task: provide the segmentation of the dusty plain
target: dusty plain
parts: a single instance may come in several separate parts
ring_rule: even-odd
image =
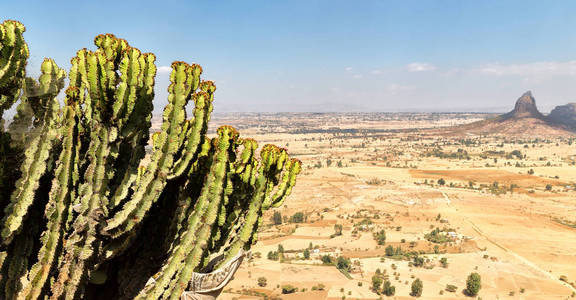
[[[243,136],[256,138],[261,144],[272,143],[288,148],[291,155],[303,161],[304,167],[292,194],[282,206],[265,214],[257,243],[251,250],[251,257],[245,262],[223,294],[223,299],[411,299],[410,286],[417,277],[423,281],[422,299],[576,299],[576,239],[576,138],[568,136],[558,137],[535,136],[527,137],[462,135],[458,136],[431,134],[432,129],[468,123],[492,117],[488,114],[359,113],[355,114],[225,114],[212,116],[211,132],[219,125],[228,124],[239,128]],[[467,276],[474,271],[481,275],[482,287],[477,297],[470,298],[464,294]],[[377,273],[395,287],[395,296],[388,297],[372,290],[372,278]],[[334,262],[341,256],[349,259],[350,265],[342,273],[334,263],[322,261],[323,256],[330,256]],[[385,243],[379,246],[373,235],[383,229],[386,235]],[[437,228],[443,240],[434,242],[425,236]],[[387,246],[400,249],[400,254],[386,255]],[[423,266],[415,266],[415,257],[424,258]],[[446,291],[447,285],[456,285],[456,292]],[[274,222],[274,211],[282,217]],[[441,258],[446,258],[447,265],[442,265]]]

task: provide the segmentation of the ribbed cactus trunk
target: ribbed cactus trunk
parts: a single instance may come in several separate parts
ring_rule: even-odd
[[[207,131],[216,87],[211,81],[201,81],[202,67],[174,61],[170,78],[168,104],[164,110],[161,130],[149,136],[156,70],[154,54],[142,52],[110,34],[97,36],[95,40],[96,51],[82,49],[72,58],[63,108],[56,97],[64,87],[65,72],[48,58],[43,63],[39,80],[24,77],[28,48],[23,38],[24,26],[17,21],[6,21],[0,25],[0,114],[18,102],[17,113],[7,128],[2,118],[0,132],[0,299],[178,299],[187,288],[194,273],[224,264],[242,250],[247,250],[256,240],[256,233],[264,210],[280,205],[290,193],[301,167],[299,160],[289,159],[286,150],[268,144],[259,151],[255,140],[241,138],[233,127],[220,126],[215,137],[207,137]],[[147,165],[143,165],[148,141],[152,141]],[[187,117],[186,108],[189,104],[194,106],[191,118]]]

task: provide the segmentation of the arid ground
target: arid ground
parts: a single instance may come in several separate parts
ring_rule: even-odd
[[[482,287],[478,296],[484,299],[566,299],[576,296],[576,138],[569,136],[548,137],[535,135],[531,137],[461,135],[457,136],[430,134],[430,129],[468,123],[490,117],[482,114],[407,114],[230,114],[213,116],[213,129],[220,124],[229,124],[240,128],[243,135],[255,137],[262,144],[273,143],[287,147],[290,153],[303,161],[305,167],[292,194],[282,206],[266,215],[260,229],[259,240],[251,251],[251,257],[245,262],[223,294],[222,299],[375,299],[387,297],[372,290],[372,279],[375,275],[395,285],[395,295],[390,299],[411,299],[410,286],[417,277],[423,282],[422,299],[472,299],[464,294],[467,276],[474,271],[481,275]],[[374,234],[385,230],[385,240],[378,245]],[[338,256],[350,264],[338,269]],[[396,252],[387,254],[389,245]]]

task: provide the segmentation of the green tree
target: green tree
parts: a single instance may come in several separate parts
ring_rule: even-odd
[[[309,259],[310,257],[310,253],[309,249],[305,249],[303,252],[303,255],[304,259]]]
[[[479,274],[474,272],[469,275],[466,282],[466,291],[467,295],[472,296],[476,296],[481,288],[481,278]]]
[[[390,245],[385,248],[385,255],[388,256],[394,256],[395,252],[395,248],[394,250],[393,246]]]
[[[332,256],[328,255],[323,255],[321,258],[322,263],[326,265],[332,265],[334,264],[334,260],[333,260]]]
[[[341,270],[348,272],[351,270],[351,263],[350,259],[342,256],[339,256],[337,260],[337,262],[336,267]]]
[[[280,212],[279,211],[275,211],[272,218],[272,221],[274,225],[278,225],[282,224],[282,216]]]
[[[415,297],[419,297],[422,295],[423,289],[423,284],[421,280],[417,278],[417,279],[414,280],[411,285],[411,293],[410,295]]]
[[[275,261],[279,259],[279,253],[276,251],[269,251],[267,255],[267,257],[269,260],[273,260]]]
[[[386,233],[384,229],[381,230],[373,234],[373,236],[376,241],[378,245],[384,245],[386,241]]]
[[[442,257],[440,260],[440,264],[441,262],[442,267],[447,268],[448,266],[448,262],[446,257]]]
[[[380,288],[382,284],[383,280],[380,276],[374,275],[372,278],[372,290],[377,293],[379,293],[380,292]]]
[[[445,181],[443,178],[441,178],[438,180],[438,184],[442,186],[445,185],[446,182]]]
[[[384,280],[382,291],[384,295],[389,296],[394,296],[395,292],[395,286],[392,285],[390,281],[386,280],[385,282]]]
[[[424,258],[419,256],[414,256],[413,261],[413,265],[416,267],[422,267],[424,264]]]
[[[303,212],[298,212],[291,216],[290,221],[290,222],[295,223],[303,223],[305,219],[305,216]]]
[[[341,236],[342,234],[343,226],[340,224],[335,224],[334,227],[334,232],[333,236]]]

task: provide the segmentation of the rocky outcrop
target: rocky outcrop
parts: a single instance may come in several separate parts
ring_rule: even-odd
[[[576,103],[569,103],[569,104],[557,106],[554,108],[548,116],[549,121],[557,124],[561,124],[569,127],[576,130]]]
[[[513,110],[505,114],[489,119],[458,126],[450,128],[444,131],[449,134],[472,135],[500,135],[505,136],[528,137],[543,136],[541,137],[560,136],[574,136],[574,131],[565,123],[573,121],[576,126],[576,114],[574,114],[576,104],[568,108],[563,108],[554,113],[549,116],[544,116],[537,108],[535,100],[530,90],[521,96],[517,101]],[[558,117],[561,114],[563,118]]]
[[[515,106],[514,110],[502,116],[504,119],[517,118],[534,118],[543,119],[544,117],[539,111],[536,105],[535,99],[532,95],[531,91],[527,91],[517,100]]]

